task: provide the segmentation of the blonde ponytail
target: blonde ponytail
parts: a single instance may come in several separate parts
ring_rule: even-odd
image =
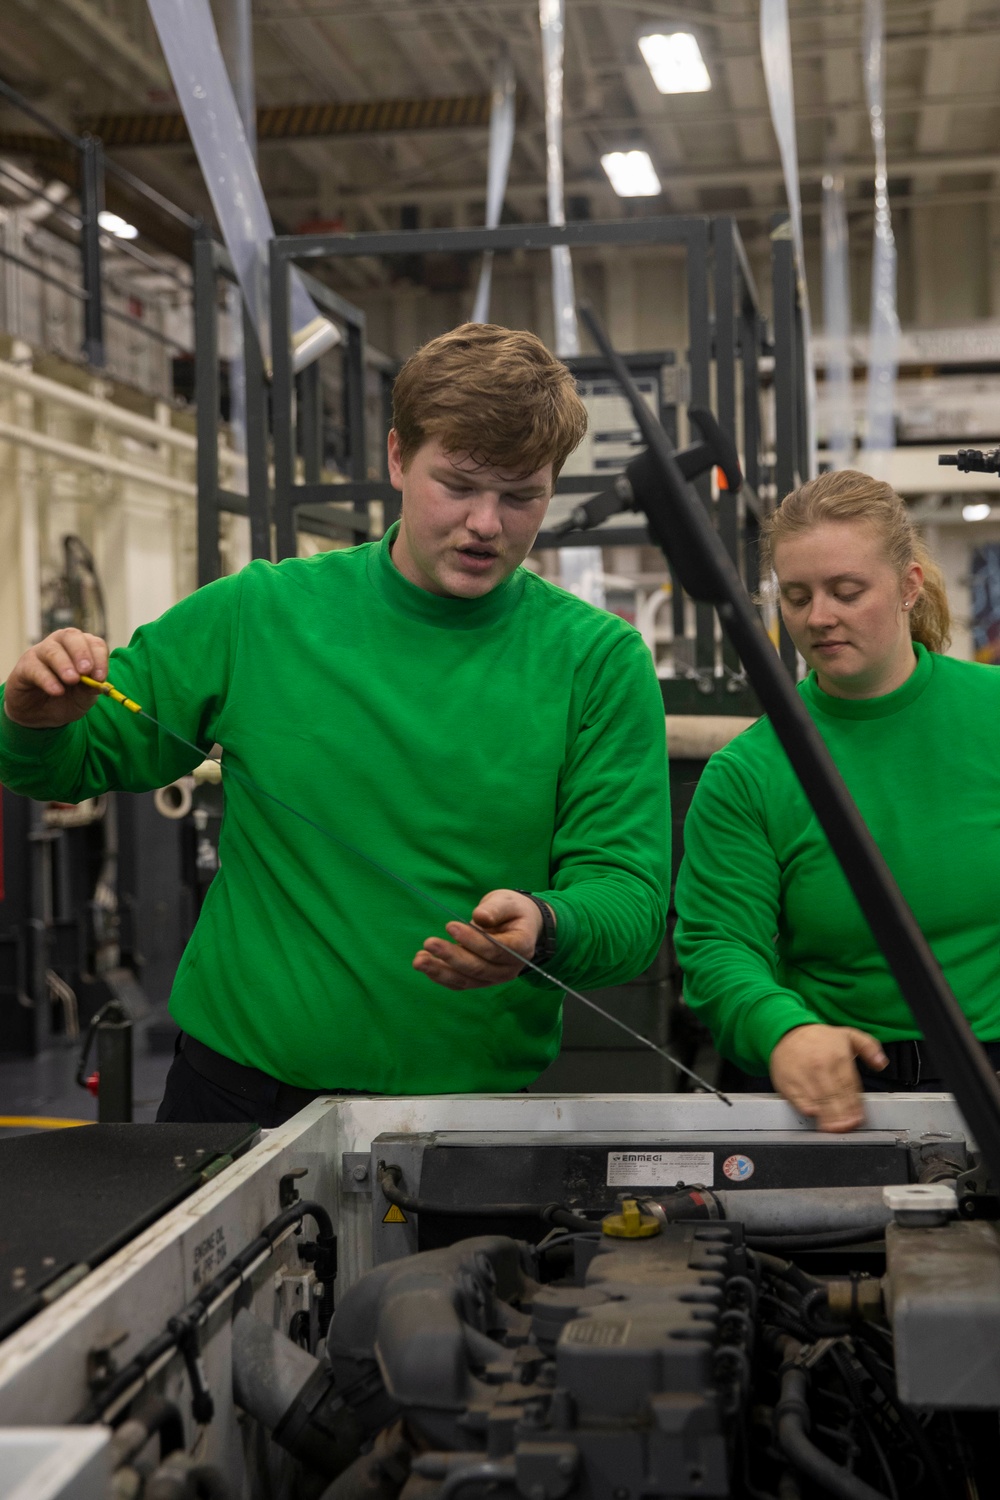
[[[922,586],[912,608],[910,623],[912,637],[931,651],[943,652],[950,642],[950,611],[942,569],[931,557],[922,538],[914,534],[913,558],[923,569],[924,577]]]

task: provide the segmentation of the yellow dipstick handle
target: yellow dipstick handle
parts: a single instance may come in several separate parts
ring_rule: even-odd
[[[126,696],[109,682],[100,682],[88,676],[81,675],[80,682],[87,687],[94,689],[120,703],[127,709],[134,713],[142,713],[141,706]]]

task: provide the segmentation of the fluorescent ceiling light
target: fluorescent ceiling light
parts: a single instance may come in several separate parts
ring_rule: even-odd
[[[613,152],[601,156],[601,163],[616,194],[624,198],[654,196],[661,193],[662,187],[649,155],[646,151],[635,149],[625,152]]]
[[[139,232],[137,228],[119,215],[108,211],[101,211],[98,216],[98,223],[101,228],[113,236],[130,240],[135,239]]]
[[[989,503],[972,503],[963,506],[962,513],[964,521],[975,522],[990,519],[992,508]]]
[[[711,80],[696,37],[688,32],[678,32],[671,34],[654,33],[640,37],[638,46],[650,70],[656,87],[662,94],[701,92],[711,89]]]

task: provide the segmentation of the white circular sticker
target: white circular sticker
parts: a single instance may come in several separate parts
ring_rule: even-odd
[[[754,1163],[748,1156],[741,1154],[735,1154],[728,1157],[723,1164],[723,1172],[728,1179],[739,1182],[748,1180],[754,1174]]]

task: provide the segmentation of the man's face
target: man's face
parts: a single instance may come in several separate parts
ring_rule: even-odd
[[[530,550],[544,517],[553,489],[552,463],[529,475],[515,475],[480,465],[470,455],[445,451],[439,440],[430,440],[419,449],[404,470],[394,429],[387,440],[391,484],[402,493],[401,525],[392,553],[394,564],[409,581],[436,595],[472,599],[489,593],[518,567]]]

